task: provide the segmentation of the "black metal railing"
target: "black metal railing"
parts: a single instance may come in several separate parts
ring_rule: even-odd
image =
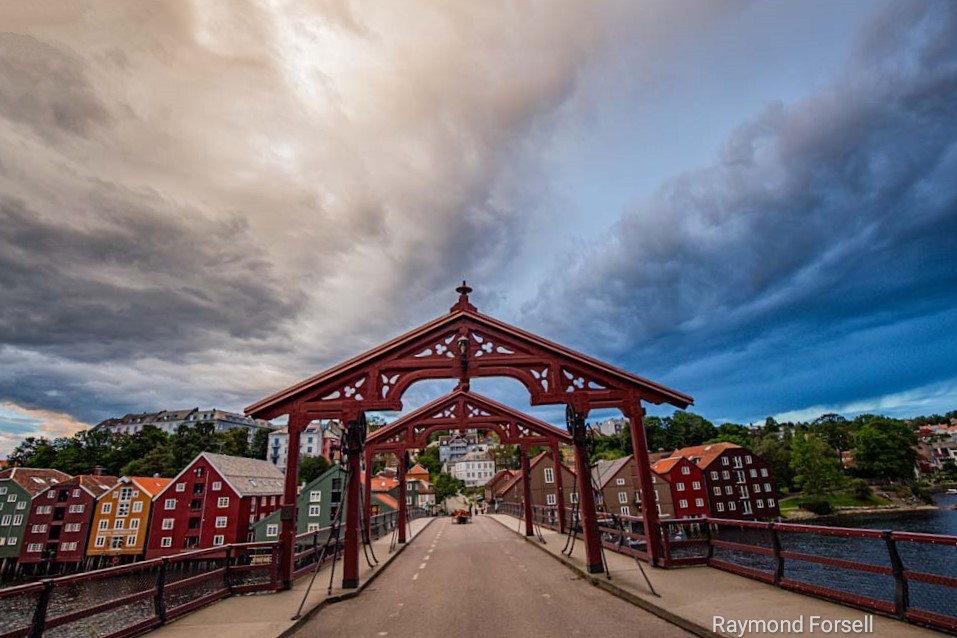
[[[122,637],[136,635],[207,604],[233,594],[257,591],[275,591],[278,587],[279,545],[275,542],[234,544],[73,575],[50,579],[0,590],[0,638],[98,636]]]

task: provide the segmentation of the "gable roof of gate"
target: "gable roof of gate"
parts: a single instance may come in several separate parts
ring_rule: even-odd
[[[425,421],[424,425],[428,425],[429,418],[451,406],[459,405],[460,401],[466,401],[489,412],[490,416],[481,418],[499,418],[519,422],[533,432],[545,436],[550,436],[570,444],[572,440],[568,432],[484,396],[468,391],[457,389],[450,393],[419,408],[368,435],[367,446],[377,442],[383,442],[401,431]],[[470,427],[467,420],[461,427],[466,428]],[[442,428],[445,429],[455,429],[456,425]]]
[[[626,386],[639,392],[643,399],[659,404],[665,402],[683,409],[694,403],[692,397],[541,337],[479,312],[468,300],[467,294],[462,294],[457,304],[452,307],[449,314],[440,317],[327,370],[295,384],[245,408],[246,415],[268,417],[271,410],[294,401],[326,383],[351,374],[379,360],[384,359],[403,350],[419,338],[435,331],[446,329],[467,321],[494,334],[502,334],[553,356],[570,361],[585,371],[614,379]]]

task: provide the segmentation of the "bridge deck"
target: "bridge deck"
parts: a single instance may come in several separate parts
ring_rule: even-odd
[[[181,638],[200,636],[207,638],[276,638],[294,626],[295,622],[291,620],[302,600],[309,580],[309,576],[298,579],[293,589],[281,592],[231,597],[187,615],[150,633],[151,638]],[[398,556],[388,551],[391,540],[391,533],[373,542],[373,548],[380,563],[375,569],[369,568],[364,558],[360,558],[360,583],[366,582],[374,571],[382,570],[387,560]],[[326,600],[330,565],[326,564],[319,572],[302,613],[308,613]],[[410,542],[435,518],[421,518],[411,521]],[[337,564],[332,597],[339,596],[352,590],[341,590],[341,564]]]
[[[606,550],[606,556],[612,580],[607,582],[635,601],[677,621],[697,626],[697,630],[688,625],[696,633],[710,632],[715,614],[731,619],[781,620],[815,616],[830,619],[860,620],[866,612],[778,588],[770,585],[705,566],[676,569],[653,569],[645,565],[645,570],[661,598],[652,596],[633,558]],[[941,633],[881,616],[874,616],[874,635],[901,638],[941,636]],[[529,541],[580,570],[584,570],[584,547],[580,541],[576,543],[570,559],[560,555],[566,538],[552,530],[541,528],[544,546],[534,537]],[[490,516],[517,534],[519,522],[515,517],[499,514]],[[597,578],[605,580],[604,574],[597,574]]]

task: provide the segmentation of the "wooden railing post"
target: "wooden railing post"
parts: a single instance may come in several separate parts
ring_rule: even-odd
[[[225,549],[224,579],[227,590],[231,593],[233,592],[231,573],[231,561],[233,546],[228,544]]]
[[[909,590],[906,578],[904,565],[899,553],[895,542],[890,531],[884,531],[882,535],[885,541],[887,547],[895,582],[895,613],[901,619],[906,620],[906,614],[909,603]]]
[[[33,620],[31,634],[31,638],[41,638],[44,632],[47,610],[54,586],[53,580],[45,580],[43,589],[40,593],[38,598]]]
[[[156,591],[154,598],[154,610],[161,624],[165,624],[167,617],[167,611],[165,599],[165,595],[166,573],[168,561],[168,557],[163,557],[159,568],[159,572],[157,576]]]
[[[781,555],[781,546],[779,534],[775,525],[772,521],[768,526],[771,536],[773,554],[775,561],[775,571],[773,579],[773,584],[778,585],[784,576],[784,572],[785,566],[784,559]]]

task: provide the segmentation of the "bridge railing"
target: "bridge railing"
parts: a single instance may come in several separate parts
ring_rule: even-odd
[[[271,542],[235,544],[36,582],[0,590],[0,638],[96,636],[124,637],[140,633],[206,604],[235,593],[276,590],[278,586],[279,544]]]
[[[949,536],[855,528],[847,528],[711,518],[660,520],[657,530],[664,550],[662,565],[666,567],[706,565],[787,589],[940,629],[957,632],[957,536]],[[604,546],[614,551],[647,560],[643,518],[598,512],[599,528]],[[499,512],[522,518],[524,514],[520,504],[501,503]],[[580,522],[573,511],[566,511],[566,528],[581,532]],[[532,508],[536,520],[549,521],[548,508]]]

